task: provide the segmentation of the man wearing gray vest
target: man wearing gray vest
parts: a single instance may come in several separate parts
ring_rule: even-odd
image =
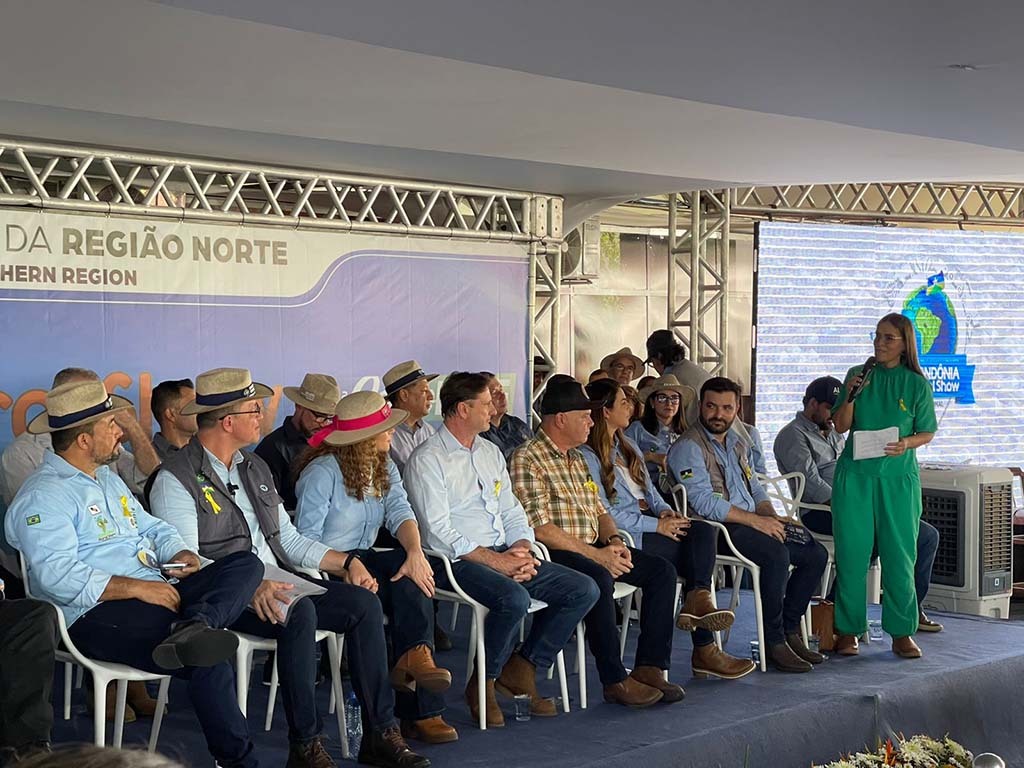
[[[181,411],[197,415],[198,435],[161,466],[150,495],[154,514],[175,526],[186,543],[208,563],[238,551],[255,552],[270,570],[274,568],[289,571],[288,581],[265,578],[253,597],[250,607],[231,629],[277,640],[277,662],[289,730],[290,750],[286,768],[332,768],[336,765],[321,742],[322,720],[315,703],[315,631],[319,629],[344,633],[355,690],[363,709],[366,726],[358,761],[399,768],[428,768],[429,760],[411,752],[401,736],[393,710],[395,697],[389,683],[382,608],[374,593],[377,585],[359,559],[299,535],[286,513],[269,467],[259,456],[241,449],[258,441],[264,400],[273,394],[269,387],[252,381],[249,370],[224,368],[200,374],[196,380],[196,399]],[[322,570],[344,579],[345,583],[316,581],[325,592],[293,600],[290,591],[300,579],[297,568]]]
[[[827,551],[798,523],[778,516],[751,465],[751,446],[731,428],[739,413],[741,391],[739,385],[723,376],[708,379],[701,387],[699,423],[682,435],[670,448],[666,461],[672,480],[686,486],[688,506],[691,512],[703,518],[724,524],[738,550],[760,567],[760,585],[767,659],[778,670],[788,672],[806,672],[825,658],[805,646],[799,632],[800,622],[827,563]],[[720,552],[726,544],[719,538]]]

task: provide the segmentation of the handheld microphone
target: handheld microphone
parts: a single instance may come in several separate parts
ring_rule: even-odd
[[[866,361],[861,372],[861,383],[850,390],[847,400],[847,402],[853,402],[863,389],[867,382],[869,374],[875,366],[877,362],[875,356],[870,356]]]

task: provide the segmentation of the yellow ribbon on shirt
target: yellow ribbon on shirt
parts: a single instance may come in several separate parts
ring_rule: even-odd
[[[132,511],[129,505],[128,498],[125,496],[120,496],[120,503],[122,507],[124,518],[131,518],[133,515]]]
[[[214,514],[219,514],[221,510],[221,506],[214,500],[212,493],[212,488],[209,486],[205,486],[201,489],[206,500],[209,504]]]
[[[494,494],[495,498],[499,498],[502,485],[501,480],[495,480],[494,485]]]

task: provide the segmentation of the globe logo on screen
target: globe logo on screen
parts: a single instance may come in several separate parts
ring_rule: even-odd
[[[919,355],[953,355],[956,351],[958,329],[956,313],[952,303],[945,291],[945,280],[943,271],[929,277],[926,285],[920,287],[908,295],[904,302],[902,314],[912,321],[914,327]]]

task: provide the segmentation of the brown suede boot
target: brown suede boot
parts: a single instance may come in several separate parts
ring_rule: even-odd
[[[842,634],[837,637],[835,645],[835,653],[842,656],[855,656],[859,654],[859,641],[857,635],[850,635]]]
[[[726,679],[738,679],[750,673],[756,669],[754,662],[748,658],[740,658],[734,657],[720,650],[715,643],[694,648],[691,658],[692,671],[695,678],[701,678],[716,677]]]
[[[892,643],[892,649],[894,653],[902,658],[911,659],[922,658],[922,653],[912,637],[908,636],[905,637],[893,638]]]
[[[157,701],[151,697],[143,681],[129,681],[127,687],[126,702],[134,711],[138,717],[153,717],[156,711]]]
[[[427,645],[421,644],[407,651],[397,660],[391,672],[390,678],[392,686],[398,690],[412,692],[419,686],[428,691],[435,693],[439,693],[448,689],[451,684],[451,676],[450,672],[435,665],[431,651]]]
[[[401,720],[401,731],[404,738],[417,740],[429,744],[437,744],[453,742],[458,740],[458,734],[455,728],[446,722],[441,715],[417,720]]]
[[[640,682],[634,678],[627,676],[624,680],[616,684],[604,686],[603,693],[605,701],[635,708],[643,708],[653,705],[662,699],[663,693],[658,689]]]
[[[531,714],[542,717],[551,717],[557,715],[557,708],[553,699],[540,697],[536,687],[536,667],[518,653],[513,653],[504,667],[495,684],[496,691],[504,696],[513,697],[517,695],[529,695],[531,699]]]
[[[721,631],[729,628],[733,623],[735,617],[732,611],[716,608],[713,603],[710,590],[697,588],[690,591],[686,597],[684,604],[677,618],[677,628],[686,631],[692,631],[696,628],[706,629],[710,631]]]
[[[661,703],[673,703],[683,700],[685,693],[684,689],[680,686],[667,681],[662,670],[653,666],[639,666],[630,673],[630,677],[637,681],[656,689],[662,693]]]
[[[504,727],[505,721],[502,712],[498,704],[495,692],[495,680],[487,680],[485,684],[485,703],[486,709],[485,720],[487,727]],[[475,670],[467,684],[465,695],[472,719],[475,724],[479,719],[477,674]]]

